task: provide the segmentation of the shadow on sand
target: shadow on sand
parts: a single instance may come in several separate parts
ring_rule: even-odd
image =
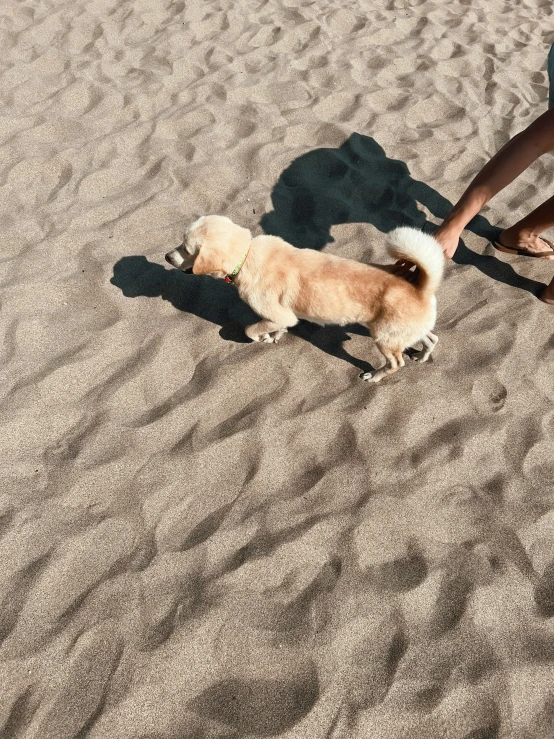
[[[431,233],[435,227],[418,207],[418,203],[439,219],[444,219],[452,206],[450,202],[429,186],[412,178],[405,162],[388,158],[382,147],[372,138],[355,133],[338,148],[318,148],[298,157],[281,175],[272,192],[273,211],[261,218],[261,226],[266,233],[279,236],[298,247],[320,250],[333,241],[330,231],[334,225],[349,223],[369,223],[384,233],[400,225],[409,225]],[[220,326],[222,339],[247,343],[243,327],[257,320],[257,316],[240,299],[234,287],[208,277],[187,275],[148,261],[144,256],[128,256],[115,263],[112,281],[128,297],[146,296],[167,299],[179,310],[193,314]],[[369,334],[363,327],[320,327],[302,321],[291,331],[333,356],[346,360],[364,372],[372,370],[369,364],[348,354],[343,347],[349,333]],[[511,266],[493,257],[474,253],[461,241],[454,259],[457,264],[469,264],[495,280],[535,294],[543,287],[541,283],[518,275]],[[478,216],[467,226],[470,231],[487,240],[499,233],[485,218]]]
[[[110,282],[121,290],[126,297],[134,298],[139,296],[161,298],[170,302],[177,309],[197,316],[221,327],[220,335],[223,339],[240,343],[251,343],[244,333],[244,327],[260,319],[239,297],[235,287],[206,276],[189,275],[149,261],[143,256],[126,256],[115,264]],[[331,355],[349,362],[363,372],[373,371],[371,365],[348,354],[343,347],[343,343],[351,338],[346,332],[369,336],[369,332],[363,326],[341,327],[330,326],[324,328],[308,322],[302,321],[290,331]]]
[[[388,158],[383,149],[373,138],[354,133],[338,148],[319,148],[299,157],[282,173],[272,192],[273,211],[262,217],[261,225],[265,232],[281,237],[298,247],[321,249],[327,244],[333,242],[330,232],[331,226],[347,223],[368,223],[385,233],[400,225],[412,226],[432,233],[436,228],[418,208],[418,202],[437,218],[443,221],[453,205],[435,190],[424,183],[413,179],[405,162]],[[461,240],[453,261],[461,265],[470,264],[489,277],[505,284],[536,294],[543,284],[518,275],[511,266],[491,256],[477,254],[469,250]],[[467,229],[486,240],[497,237],[501,230],[491,225],[484,217],[478,216],[467,225]]]

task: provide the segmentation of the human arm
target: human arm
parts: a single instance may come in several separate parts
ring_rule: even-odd
[[[458,202],[452,209],[434,235],[441,245],[446,258],[452,258],[456,250],[461,233],[467,225],[480,211],[489,200],[513,181],[538,158],[543,154],[554,149],[554,109],[550,109],[509,141],[492,158],[475,177]]]

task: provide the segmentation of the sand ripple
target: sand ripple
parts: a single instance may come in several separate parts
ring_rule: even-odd
[[[552,275],[549,265],[494,255],[484,247],[492,226],[506,225],[540,203],[551,184],[551,162],[539,162],[494,201],[466,235],[439,294],[439,344],[433,363],[409,367],[376,389],[358,381],[377,356],[364,329],[301,325],[276,347],[247,344],[241,329],[253,316],[229,285],[168,270],[162,257],[200,213],[226,213],[254,231],[276,233],[296,244],[369,261],[385,261],[382,233],[404,222],[420,227],[442,219],[471,176],[502,143],[545,108],[551,3],[443,0],[210,2],[150,0],[76,0],[72,3],[23,0],[7,4],[0,36],[1,331],[0,578],[0,735],[6,739],[221,739],[225,737],[467,739],[552,736],[554,578],[552,317],[533,295]]]

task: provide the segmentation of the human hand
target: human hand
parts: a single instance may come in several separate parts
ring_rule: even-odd
[[[458,246],[460,234],[456,231],[441,227],[432,235],[438,242],[443,250],[445,259],[451,259],[454,255]]]
[[[399,260],[390,269],[391,273],[404,279],[410,282],[414,282],[419,274],[419,270],[414,263],[406,260]]]
[[[432,234],[441,247],[444,253],[445,259],[451,259],[456,251],[459,241],[460,236],[459,232],[443,225],[436,232]],[[414,263],[406,260],[399,260],[390,269],[391,273],[396,275],[412,283],[416,280],[419,273],[419,270]]]

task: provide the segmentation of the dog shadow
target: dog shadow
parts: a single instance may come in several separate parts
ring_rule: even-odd
[[[125,297],[132,298],[142,297],[161,298],[168,301],[178,310],[191,314],[220,326],[219,335],[225,340],[241,343],[251,343],[244,333],[245,326],[259,321],[259,316],[251,310],[249,306],[241,300],[235,287],[224,282],[210,277],[187,274],[175,269],[167,269],[163,266],[150,261],[144,256],[124,256],[114,265],[111,283],[120,289]],[[347,353],[343,346],[352,333],[369,337],[369,331],[364,327],[356,325],[342,328],[337,326],[321,327],[306,321],[302,321],[289,332],[302,338],[321,350],[336,358],[347,361],[362,372],[371,372],[374,368],[368,363]]]

